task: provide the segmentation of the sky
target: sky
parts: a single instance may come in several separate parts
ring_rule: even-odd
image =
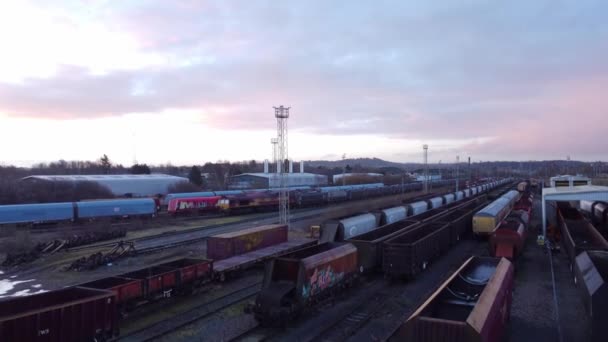
[[[271,138],[277,136],[273,106],[290,106],[289,133],[289,157],[296,160],[376,157],[399,162],[422,162],[422,144],[429,144],[429,161],[447,163],[470,156],[473,161],[553,159],[607,160],[608,76],[608,2],[602,1],[317,1],[155,1],[151,0],[25,1],[3,0],[0,5],[0,163],[26,166],[36,162],[58,160],[93,160],[105,153],[117,163],[190,164],[221,160],[234,161],[271,158]]]

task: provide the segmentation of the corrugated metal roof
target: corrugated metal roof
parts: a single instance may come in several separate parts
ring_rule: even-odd
[[[33,179],[49,181],[66,181],[70,182],[87,181],[94,182],[109,188],[114,195],[121,196],[127,194],[131,194],[135,196],[149,196],[159,194],[164,194],[168,193],[168,187],[179,182],[188,181],[187,178],[163,174],[136,175],[126,174],[121,175],[38,175],[25,177],[21,180],[29,180]]]

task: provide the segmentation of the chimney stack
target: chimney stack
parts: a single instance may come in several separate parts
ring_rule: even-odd
[[[289,173],[293,173],[293,161],[291,160],[289,160]]]
[[[301,161],[300,164],[300,173],[304,173],[304,161]]]
[[[264,159],[264,173],[269,173],[269,162],[267,158],[265,161]]]

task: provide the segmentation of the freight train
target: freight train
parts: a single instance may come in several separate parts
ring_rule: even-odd
[[[511,211],[492,233],[489,239],[490,255],[497,257],[504,257],[512,260],[522,253],[524,247],[532,216],[533,204],[533,196],[530,191],[529,187],[518,187],[522,192],[519,199],[515,202]]]
[[[271,260],[267,263],[262,290],[257,297],[253,309],[256,319],[265,324],[280,324],[298,315],[306,308],[319,300],[353,284],[360,274],[381,269],[390,277],[405,276],[412,277],[427,267],[430,262],[458,241],[469,223],[469,230],[474,208],[478,207],[485,197],[482,193],[508,182],[507,179],[479,187],[478,196],[466,198],[444,205],[445,196],[439,197],[442,201],[424,201],[425,205],[417,215],[379,227],[374,225],[383,220],[376,215],[370,214],[357,215],[354,219],[343,219],[329,222],[322,227],[321,244]],[[388,236],[392,237],[387,240],[382,239]]]
[[[214,281],[222,281],[230,276],[267,259],[316,244],[315,240],[307,239],[287,241],[287,225],[268,225],[211,237],[208,241],[208,256],[215,259],[184,258],[158,264],[133,271],[92,281],[74,286],[24,297],[15,297],[0,301],[0,341],[61,341],[70,342],[111,340],[119,334],[119,321],[124,314],[136,307],[161,299],[191,293]]]
[[[90,221],[139,217],[154,217],[165,212],[172,216],[214,213],[234,214],[246,211],[260,211],[278,208],[278,189],[261,189],[247,191],[235,190],[170,194],[161,199],[156,198],[100,200],[59,203],[8,205],[0,205],[0,225],[31,225],[76,222],[80,223]],[[402,185],[385,186],[381,183],[314,188],[310,187],[294,187],[289,189],[290,195],[290,206],[299,208],[325,205],[333,203],[421,190],[423,185],[419,182]],[[435,186],[444,186],[454,182],[449,180],[434,181]]]

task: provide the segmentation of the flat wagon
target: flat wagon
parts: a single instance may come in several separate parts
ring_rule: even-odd
[[[0,341],[39,342],[67,342],[100,341],[108,339],[118,334],[116,299],[115,294],[111,291],[79,287],[72,287],[24,297],[18,297],[0,301]]]
[[[446,341],[455,342],[491,342],[503,340],[510,314],[514,273],[512,264],[506,259],[479,257],[473,257],[468,260],[453,274],[417,309],[397,331],[396,336],[403,341],[426,342]]]

